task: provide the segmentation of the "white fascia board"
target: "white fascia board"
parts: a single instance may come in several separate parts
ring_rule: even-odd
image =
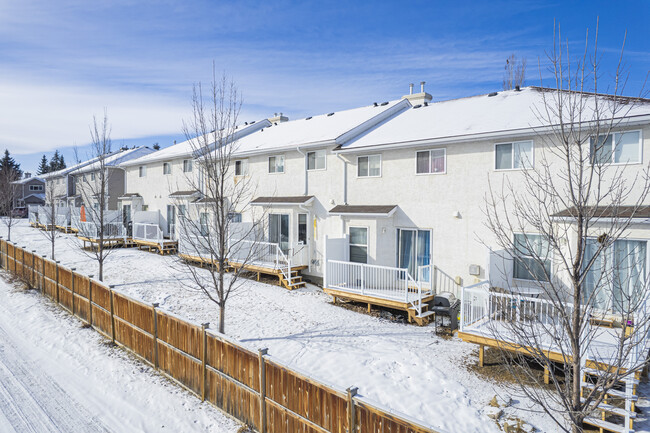
[[[593,217],[589,218],[594,222],[599,223],[614,223],[627,220],[629,220],[630,224],[650,224],[650,218],[635,218],[621,217],[617,218],[605,217]],[[574,223],[576,218],[570,217],[551,217],[551,221]]]
[[[244,152],[239,152],[235,151],[233,154],[233,158],[242,158],[252,156],[267,154],[271,155],[276,154],[283,152],[289,151],[293,151],[297,149],[305,150],[315,148],[321,148],[325,147],[336,146],[335,140],[324,140],[322,141],[314,142],[302,144],[285,146],[251,150]]]
[[[335,139],[336,144],[342,145],[382,122],[394,116],[399,114],[409,108],[411,108],[411,104],[407,99],[403,99],[391,107],[382,111],[376,115],[341,135]]]
[[[260,130],[266,127],[270,127],[272,124],[268,119],[264,119],[248,125],[241,129],[237,129],[231,136],[227,137],[226,136],[227,146],[234,142],[244,137]],[[207,150],[204,148],[198,149],[191,152],[194,158],[198,158],[205,154],[207,151],[211,151],[214,147],[214,143],[207,146]]]
[[[251,206],[266,206],[273,207],[271,206],[282,207],[287,207],[306,206],[310,206],[313,202],[315,198],[311,196],[311,198],[304,202],[299,203],[293,202],[264,202],[250,203]]]
[[[397,207],[396,207],[387,213],[356,213],[334,212],[328,212],[330,216],[350,217],[365,218],[387,218],[392,216],[396,212]]]
[[[334,151],[334,153],[352,153],[366,152],[370,149],[375,150],[389,150],[399,148],[418,147],[436,145],[443,145],[488,140],[492,139],[529,137],[532,135],[542,135],[551,131],[559,125],[552,126],[534,127],[489,132],[485,133],[451,136],[399,142],[395,142],[368,146],[348,148],[343,147]],[[640,115],[642,116],[630,117],[621,119],[612,127],[616,130],[622,127],[626,127],[644,125],[650,123],[650,115]],[[593,126],[593,122],[584,122],[583,130]],[[607,120],[603,120],[600,122],[607,122]]]

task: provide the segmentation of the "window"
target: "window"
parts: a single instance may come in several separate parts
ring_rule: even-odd
[[[307,152],[307,170],[324,170],[326,167],[326,150],[316,150],[318,151]]]
[[[429,174],[446,173],[446,149],[432,149],[434,150],[420,151],[416,152],[416,174]]]
[[[367,263],[368,248],[367,233],[367,228],[363,227],[349,227],[349,248],[350,262],[361,263]]]
[[[298,214],[298,242],[306,245],[307,243],[307,214],[301,213],[302,214]]]
[[[273,157],[269,157],[269,169],[268,167],[269,173],[284,173],[284,156],[271,156]]]
[[[229,221],[233,223],[241,223],[242,221],[242,217],[241,213],[233,212],[229,212],[227,216]]]
[[[518,141],[518,142],[495,144],[495,169],[498,170],[521,169],[533,168],[533,141]]]
[[[188,173],[188,172],[192,172],[192,160],[183,160],[183,172]]]
[[[513,277],[517,279],[540,281],[548,281],[548,277],[551,273],[551,266],[550,251],[548,241],[540,235],[532,234],[514,234],[514,245],[515,249],[514,254]]]
[[[420,268],[428,266],[431,262],[431,230],[409,229],[397,229],[397,266],[402,269],[408,269],[409,274],[416,279],[421,279],[424,281],[430,281],[430,268],[423,268],[420,275]]]
[[[606,136],[599,136],[597,141],[592,136],[590,147],[590,157],[592,164],[606,164],[611,163],[620,164],[641,162],[641,139],[640,131],[630,131],[632,132],[616,133]]]
[[[181,217],[185,216],[186,214],[186,205],[182,204],[177,206],[178,210],[178,216]]]
[[[142,211],[148,211],[148,205],[143,205],[142,207]]]
[[[245,160],[236,160],[235,163],[235,176],[243,176],[247,174],[247,161]]]
[[[167,162],[163,163],[163,173],[164,175],[168,175],[171,174],[171,163]]]
[[[43,191],[43,186],[41,185],[30,185],[29,188],[30,191]]]
[[[640,300],[639,296],[643,294],[646,286],[647,264],[647,241],[621,239],[615,240],[608,248],[603,249],[597,239],[588,239],[585,248],[583,263],[583,270],[598,252],[597,257],[587,272],[584,280],[585,286],[585,296],[582,302],[588,302],[594,307],[606,311],[612,311],[618,313],[624,313],[630,310],[630,301],[634,305]]]
[[[377,177],[381,176],[381,155],[371,155],[369,156],[359,156],[357,159],[358,177]]]
[[[139,177],[141,178],[146,176],[146,167],[144,166],[140,166],[139,169]]]
[[[209,225],[208,221],[209,221],[208,213],[204,212],[200,214],[200,235],[203,236],[208,236],[209,234]]]
[[[91,181],[95,181],[95,174],[94,172],[90,174],[91,180]]]

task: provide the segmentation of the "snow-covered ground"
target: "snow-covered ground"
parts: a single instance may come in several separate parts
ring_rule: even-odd
[[[249,281],[228,302],[226,316],[226,333],[252,349],[267,347],[270,353],[291,365],[343,388],[354,386],[359,387],[359,394],[386,407],[409,415],[443,431],[482,432],[498,432],[500,427],[483,412],[494,394],[507,395],[507,389],[468,370],[467,364],[476,360],[476,346],[455,338],[445,339],[434,335],[433,326],[418,327],[358,313],[331,304],[328,296],[314,286],[290,292],[278,286]],[[200,293],[189,289],[187,272],[176,256],[163,256],[133,249],[117,249],[111,254],[106,263],[104,281],[118,290],[148,302],[158,302],[162,308],[197,322],[218,322],[217,308]],[[62,234],[57,240],[56,257],[64,266],[77,268],[78,273],[96,274],[96,263],[85,254],[74,236]],[[12,239],[41,254],[49,254],[50,244],[41,232],[28,226],[26,220],[12,229]],[[556,431],[557,427],[545,415],[527,411],[526,401],[515,399],[513,406],[506,408],[505,413],[526,420],[541,431]],[[6,227],[0,227],[0,235],[6,234]],[[152,376],[145,374],[144,378],[149,382]],[[643,431],[643,426],[639,424],[636,431]],[[125,381],[136,380],[126,375]],[[86,344],[75,341],[77,347]]]
[[[11,285],[5,280],[7,276],[3,270],[0,274],[0,431],[9,433],[36,432],[88,433],[97,432],[236,432],[240,425],[207,403],[202,403],[192,395],[164,378],[120,349],[109,347],[98,333],[82,327],[80,322],[35,292],[27,292]]]

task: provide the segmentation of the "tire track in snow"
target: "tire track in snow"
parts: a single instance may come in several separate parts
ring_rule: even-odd
[[[29,353],[21,352],[19,345],[12,341],[12,337],[3,327],[0,322],[0,411],[3,415],[0,419],[11,424],[7,427],[18,433],[34,433],[47,432],[78,433],[111,432],[104,425],[62,389],[57,382],[42,369],[39,364],[29,359]],[[5,431],[1,424],[0,430]]]

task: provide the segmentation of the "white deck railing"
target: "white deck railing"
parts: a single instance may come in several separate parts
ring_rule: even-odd
[[[408,269],[333,260],[327,260],[326,279],[327,287],[357,294],[389,300],[411,303],[421,299],[430,293],[425,284],[421,284],[409,274]],[[426,275],[426,269],[422,269],[417,272],[421,275]]]
[[[436,293],[446,292],[450,292],[454,294],[456,298],[460,299],[462,294],[462,286],[452,277],[446,273],[436,266],[433,266],[432,273],[432,281],[433,291]]]
[[[55,218],[55,225],[59,227],[68,227],[69,223],[68,218],[68,216],[64,214],[57,214]]]
[[[38,211],[39,207],[34,205],[29,205],[28,208],[28,213],[29,223],[32,224],[38,224]]]
[[[107,240],[114,239],[122,239],[126,238],[126,229],[122,223],[106,223],[102,226],[104,227],[103,239]],[[101,229],[100,225],[93,222],[79,222],[79,235],[91,239],[99,239]]]
[[[134,240],[138,240],[158,243],[162,243],[164,239],[163,232],[157,224],[133,223],[132,237]]]

